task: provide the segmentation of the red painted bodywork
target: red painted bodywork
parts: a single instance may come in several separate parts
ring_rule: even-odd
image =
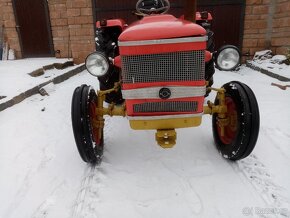
[[[196,42],[194,43],[181,43],[169,44],[149,45],[134,46],[120,47],[120,54],[125,55],[135,55],[152,54],[156,54],[172,52],[186,51],[201,50],[205,50],[206,46],[206,42]]]
[[[134,41],[147,40],[164,39],[185,37],[196,36],[202,36],[206,35],[206,30],[200,26],[196,24],[189,21],[179,19],[171,15],[152,15],[143,18],[143,19],[134,23],[127,28],[119,37],[119,41]]]
[[[125,55],[134,55],[153,54],[165,53],[174,52],[184,51],[201,50],[205,50],[206,48],[206,42],[191,42],[189,43],[185,43],[165,44],[150,45],[132,46],[126,46],[119,47],[120,51],[120,54]]]
[[[134,23],[123,31],[118,40],[121,42],[140,41],[153,40],[155,43],[147,45],[119,45],[120,56],[115,58],[114,64],[118,66],[122,65],[120,58],[123,56],[135,56],[147,54],[154,54],[178,52],[185,51],[206,50],[206,41],[172,43],[166,44],[158,44],[158,40],[177,38],[206,36],[206,30],[201,26],[186,20],[178,19],[171,15],[150,15],[152,16],[145,17],[141,20]],[[203,111],[204,96],[200,96],[198,97],[184,98],[164,100],[160,99],[126,99],[127,116],[154,116],[167,115],[190,114],[202,113]],[[194,101],[198,102],[198,109],[194,112],[160,112],[138,113],[133,111],[134,104],[140,104],[148,102],[161,102],[163,101]],[[139,83],[122,84],[122,90],[133,90],[141,88],[154,87],[181,86],[205,87],[205,80],[201,80],[199,81],[182,81]],[[205,59],[208,60],[211,55],[205,52]]]
[[[96,27],[99,28],[105,27],[103,28],[110,27],[116,27],[116,26],[120,28],[123,31],[127,26],[124,20],[122,19],[108,19],[110,20],[106,20],[107,24],[106,26],[102,26],[100,25],[100,21],[97,21],[96,23]]]
[[[202,113],[203,111],[203,105],[204,97],[193,97],[189,98],[181,98],[165,100],[152,99],[138,100],[126,100],[126,107],[127,115],[130,116],[150,116],[155,115],[153,116],[170,115],[190,114]],[[150,102],[164,102],[164,101],[168,102],[172,101],[187,102],[189,101],[198,102],[198,107],[196,111],[194,112],[157,112],[151,113],[153,112],[143,113],[137,113],[133,111],[134,104],[140,104]]]
[[[212,53],[208,51],[205,51],[205,62],[209,62],[212,58]]]
[[[159,99],[161,100],[155,99],[140,99],[126,100],[126,104],[127,114],[129,116],[148,116],[173,115],[203,113],[203,108],[204,96],[199,96],[201,97],[180,98],[165,100]],[[151,113],[153,112],[145,113],[137,113],[133,111],[134,104],[140,104],[148,102],[161,102],[163,101],[178,101],[182,102],[187,101],[194,101],[198,102],[198,106],[197,111],[191,113],[189,112],[159,112]],[[163,82],[145,83],[141,83],[123,84],[122,88],[124,89],[122,90],[132,90],[141,88],[156,87],[180,86],[191,86],[195,87],[200,86],[205,86],[205,82],[206,81],[203,80],[199,81],[181,81]]]
[[[122,86],[124,90],[129,90],[141,88],[155,87],[168,86],[195,86],[193,87],[200,86],[205,86],[205,81],[203,80],[199,80],[201,81],[179,81],[163,82],[145,83],[139,83],[123,84]]]
[[[114,66],[121,68],[121,59],[120,55],[116,57],[115,57],[113,62]]]

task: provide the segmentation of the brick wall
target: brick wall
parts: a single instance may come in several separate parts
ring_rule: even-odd
[[[272,37],[272,41],[271,45],[274,51],[279,54],[285,53],[287,49],[285,48],[290,48],[290,1],[288,0],[277,0],[276,8],[275,9],[275,13],[273,17],[273,26]]]
[[[21,58],[21,51],[18,36],[15,26],[16,26],[14,13],[13,10],[12,1],[10,0],[0,0],[0,24],[1,28],[3,25],[4,29],[4,35],[5,33],[4,41],[9,43],[10,48],[14,49],[15,50],[15,54],[17,58]]]
[[[49,0],[48,2],[51,28],[55,53],[56,57],[73,57],[75,62],[78,63],[84,62],[87,55],[95,50],[94,35],[94,31],[92,11],[91,0]],[[21,50],[17,33],[14,13],[13,11],[12,0],[0,0],[0,26],[4,25],[5,31],[5,37],[8,41],[10,47],[16,51],[16,57],[21,59]]]
[[[80,63],[84,61],[87,55],[95,50],[94,32],[94,28],[92,12],[92,4],[91,0],[67,0],[67,9],[68,25],[70,36],[71,47],[72,55],[76,63]]]
[[[51,24],[54,46],[56,53],[56,57],[73,57],[74,61],[78,63],[84,62],[86,56],[90,53],[95,50],[93,20],[92,11],[91,0],[50,0],[49,5]]]
[[[51,27],[53,39],[54,49],[57,57],[73,57],[76,63],[84,62],[86,56],[95,49],[93,21],[91,0],[48,0]],[[243,53],[248,53],[252,56],[258,50],[271,49],[275,52],[281,54],[285,53],[287,47],[290,47],[290,0],[246,0],[246,6],[244,32]],[[21,51],[18,37],[15,26],[16,27],[12,4],[12,0],[0,0],[0,25],[4,25],[6,34],[10,48],[15,49],[17,58],[21,58]]]
[[[248,53],[252,56],[256,51],[266,49],[272,49],[276,53],[282,54],[286,52],[288,46],[290,47],[290,0],[246,0],[246,4],[244,32],[243,49],[243,53]]]
[[[53,41],[55,53],[56,56],[61,58],[65,57],[69,57],[70,53],[69,40],[69,30],[68,26],[67,9],[66,4],[67,0],[49,0],[48,3],[50,15],[51,30],[52,32]]]

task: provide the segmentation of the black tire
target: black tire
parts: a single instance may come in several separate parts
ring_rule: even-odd
[[[96,107],[97,103],[97,97],[95,91],[90,87],[86,85],[82,85],[81,87],[77,87],[74,92],[72,100],[71,116],[72,120],[72,124],[74,135],[75,141],[80,155],[83,161],[93,164],[100,162],[103,154],[103,147],[104,143],[103,136],[103,128],[101,136],[98,134],[99,130],[93,127],[92,122],[96,117],[92,115],[91,110],[90,112],[90,107]],[[97,133],[98,137],[95,137]]]
[[[220,130],[217,121],[218,115],[214,114],[212,118],[212,122],[213,134],[215,143],[218,150],[223,156],[223,157],[234,161],[242,159],[248,156],[253,150],[256,144],[258,137],[259,133],[260,121],[258,104],[255,96],[252,90],[246,85],[240,82],[233,81],[222,86],[226,89],[226,102],[228,107],[228,111],[227,115],[231,117],[231,124],[225,128],[225,133],[223,138],[221,135]],[[219,100],[216,97],[215,104],[219,104]]]

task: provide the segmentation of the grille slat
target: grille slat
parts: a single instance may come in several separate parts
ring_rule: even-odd
[[[171,102],[150,102],[139,104],[134,104],[133,107],[133,111],[136,113],[140,113],[149,112],[147,113],[154,112],[197,112],[198,102],[194,101],[190,102],[170,101]]]
[[[193,81],[204,80],[205,62],[205,50],[198,50],[196,51],[185,51],[169,53],[159,54],[133,55],[135,56],[122,56],[122,75],[123,83],[140,83],[153,82],[176,81]]]

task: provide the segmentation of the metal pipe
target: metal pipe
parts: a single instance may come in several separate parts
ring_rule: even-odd
[[[194,22],[196,21],[196,15],[197,1],[195,0],[186,0],[184,7],[185,5],[184,12],[185,10],[184,17],[185,15],[185,20],[188,20]]]

